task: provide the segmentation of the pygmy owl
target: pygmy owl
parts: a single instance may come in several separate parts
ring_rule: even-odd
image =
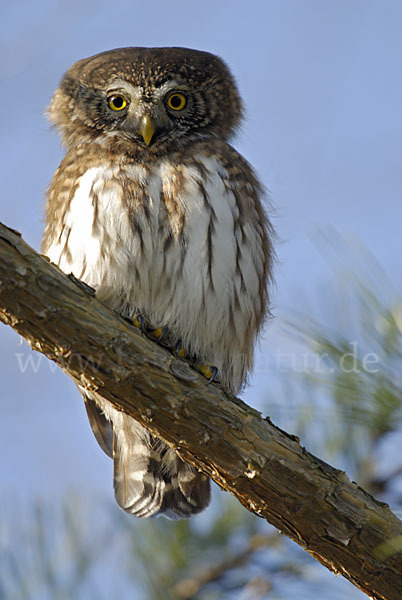
[[[272,229],[262,205],[262,188],[249,163],[227,142],[237,129],[242,115],[242,103],[234,80],[224,62],[210,53],[181,48],[129,48],[111,50],[79,61],[66,72],[50,103],[48,114],[52,123],[59,129],[67,153],[52,179],[48,195],[42,252],[67,273],[71,273],[95,289],[98,298],[148,331],[166,335],[170,346],[182,349],[204,373],[219,374],[220,382],[235,394],[242,387],[252,366],[255,341],[268,312],[268,285],[271,279],[272,255]],[[129,416],[115,409],[106,399],[81,387],[90,423],[99,445],[114,460],[114,488],[117,502],[126,511],[141,518],[161,514],[173,518],[188,517],[208,506],[210,494],[209,478],[181,460],[180,456]]]

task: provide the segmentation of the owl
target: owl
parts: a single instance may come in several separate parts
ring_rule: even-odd
[[[236,394],[242,388],[252,367],[255,342],[269,311],[268,290],[272,278],[273,230],[262,204],[263,189],[249,163],[228,143],[240,124],[243,106],[234,79],[222,60],[211,53],[182,48],[150,48],[130,47],[107,51],[79,61],[66,72],[50,103],[47,115],[60,132],[67,153],[53,176],[48,193],[42,252],[66,273],[71,273],[95,289],[98,298],[155,338],[163,337],[168,346],[189,360],[209,378],[216,377],[225,388]],[[81,388],[90,424],[101,449],[114,460],[114,496],[122,509],[140,518],[162,514],[173,519],[189,517],[207,507],[210,497],[210,480],[201,472],[181,460],[179,454],[97,393]]]

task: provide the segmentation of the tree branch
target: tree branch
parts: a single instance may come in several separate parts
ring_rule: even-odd
[[[67,276],[28,246],[16,232],[0,224],[0,319],[26,338],[33,349],[41,352],[56,363],[77,382],[100,393],[178,451],[184,460],[201,469],[223,488],[234,494],[247,509],[262,517],[299,544],[329,569],[344,576],[371,597],[380,600],[399,600],[402,586],[402,524],[384,503],[379,502],[339,471],[307,452],[295,437],[281,430],[241,401],[227,394],[216,384],[207,385],[205,379],[184,362],[142,335],[126,321],[95,298],[92,290],[71,276]]]

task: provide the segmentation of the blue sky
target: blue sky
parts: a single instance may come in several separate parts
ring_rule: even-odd
[[[278,320],[267,332],[261,347],[262,356],[289,342],[282,340],[279,327],[283,313],[319,293],[331,275],[328,265],[312,241],[319,227],[332,227],[353,245],[363,242],[379,261],[398,292],[402,293],[401,261],[402,123],[402,79],[400,75],[402,4],[397,0],[283,0],[269,1],[205,0],[201,3],[175,0],[138,2],[94,0],[47,1],[9,0],[1,3],[0,12],[1,164],[1,221],[18,230],[38,250],[43,226],[44,191],[62,156],[59,140],[42,115],[64,71],[78,59],[107,49],[131,45],[158,46],[179,45],[218,53],[230,66],[245,102],[246,120],[234,145],[256,167],[276,206],[274,220],[279,236],[275,312]],[[29,366],[22,372],[30,351],[10,329],[0,325],[1,382],[0,465],[3,492],[11,497],[28,497],[40,492],[50,496],[73,486],[107,498],[112,494],[112,467],[91,436],[79,394],[67,377],[38,355],[33,355],[35,369]],[[259,372],[245,398],[249,402],[265,393],[275,376]]]

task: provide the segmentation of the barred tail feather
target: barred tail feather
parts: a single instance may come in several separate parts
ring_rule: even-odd
[[[163,515],[171,519],[187,518],[201,511],[209,504],[210,496],[210,483],[208,478],[191,466],[183,462],[174,451],[135,422],[132,418],[125,415],[129,421],[127,424],[131,433],[127,438],[120,428],[114,435],[114,484],[115,496],[118,503],[125,511],[138,517],[147,517]]]
[[[113,408],[111,404],[102,400],[102,410],[99,405],[99,399],[95,400],[86,393],[84,397],[89,420],[95,436],[99,444],[106,453],[114,459],[114,490],[116,499],[120,507],[127,512],[138,517],[147,517],[163,515],[171,519],[188,518],[204,509],[210,502],[210,482],[207,476],[181,460],[175,451],[153,435],[129,416]]]

